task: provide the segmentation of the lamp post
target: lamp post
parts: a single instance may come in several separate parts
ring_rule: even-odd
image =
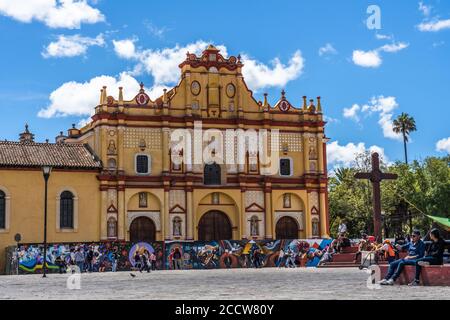
[[[42,168],[44,180],[45,182],[45,190],[44,211],[44,247],[43,268],[43,276],[45,279],[46,275],[46,264],[47,244],[47,203],[48,183],[48,179],[49,179],[52,168],[51,166],[43,166]]]

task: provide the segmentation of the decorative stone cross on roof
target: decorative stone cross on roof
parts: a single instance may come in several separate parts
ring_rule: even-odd
[[[386,173],[381,172],[380,167],[379,158],[379,154],[376,152],[372,154],[372,172],[364,172],[356,173],[355,176],[356,179],[368,179],[372,182],[373,192],[373,202],[374,224],[374,235],[376,238],[377,242],[381,242],[382,238],[381,229],[381,197],[380,182],[383,180],[394,180],[398,178],[398,174]]]

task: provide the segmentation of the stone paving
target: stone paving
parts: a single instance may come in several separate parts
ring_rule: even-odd
[[[135,277],[130,276],[130,272],[82,274],[81,279],[81,290],[69,290],[66,286],[67,275],[51,274],[45,279],[40,275],[0,276],[0,299],[137,299],[215,299],[222,300],[241,299],[245,300],[254,299],[412,299],[450,299],[450,287],[412,287],[404,286],[382,287],[378,289],[368,289],[366,285],[368,274],[355,268],[346,268],[324,269],[308,268],[286,269],[267,268],[263,269],[240,269],[161,271],[146,273],[133,272]]]

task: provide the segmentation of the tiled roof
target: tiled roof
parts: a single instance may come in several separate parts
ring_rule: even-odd
[[[101,162],[92,152],[88,146],[83,144],[55,143],[16,142],[11,141],[0,141],[0,167],[39,167],[47,165],[57,168],[90,169],[102,168]]]

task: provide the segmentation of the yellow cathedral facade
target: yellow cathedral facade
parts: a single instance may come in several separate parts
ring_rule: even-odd
[[[123,88],[118,88],[117,97],[108,95],[110,88],[101,88],[99,103],[89,123],[82,128],[71,127],[65,135],[61,132],[54,143],[36,143],[28,126],[17,141],[0,141],[0,261],[4,267],[5,247],[15,245],[14,235],[20,234],[24,243],[43,243],[44,191],[43,166],[51,166],[52,170],[48,181],[48,242],[128,241],[201,240],[238,239],[325,238],[329,236],[325,123],[320,98],[309,100],[303,96],[302,106],[296,107],[289,102],[284,91],[273,105],[269,104],[266,93],[263,101],[257,101],[245,82],[241,70],[245,67],[239,56],[224,57],[214,46],[210,46],[199,56],[188,52],[180,66],[181,76],[178,84],[153,101],[146,92],[143,84],[132,100],[124,100]],[[237,163],[219,162],[199,163],[192,160],[212,138],[207,135],[195,137],[182,148],[176,148],[173,142],[173,133],[181,129],[191,134],[200,123],[204,133],[213,129],[216,133],[231,130],[242,132],[266,130],[278,130],[278,144],[269,143],[270,152],[277,155],[277,171],[264,175],[267,164],[263,162],[259,151],[240,150],[229,138],[220,146],[245,161]]]

